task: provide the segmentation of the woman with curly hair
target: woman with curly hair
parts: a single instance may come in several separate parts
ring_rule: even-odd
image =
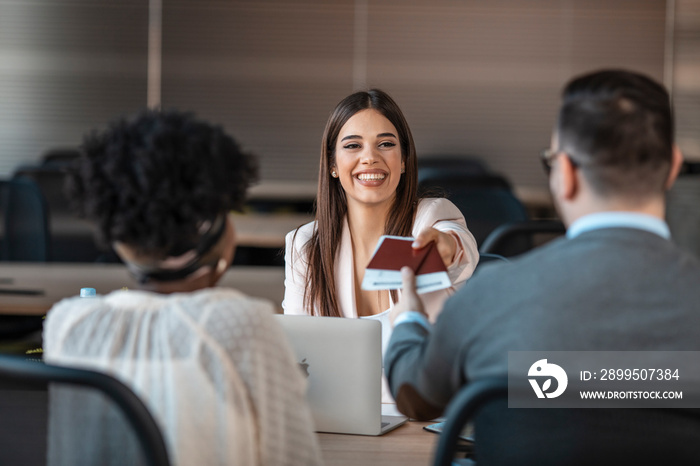
[[[213,287],[231,264],[235,247],[235,231],[228,212],[243,207],[246,191],[258,174],[254,159],[241,151],[235,141],[221,128],[196,119],[192,114],[146,110],[132,119],[119,118],[104,131],[91,133],[84,141],[81,160],[69,176],[68,193],[81,214],[97,222],[101,238],[112,245],[142,289],[124,290],[89,299],[71,298],[56,304],[48,313],[44,333],[45,360],[49,362],[90,368],[114,374],[140,395],[162,428],[172,464],[293,465],[320,464],[319,451],[305,397],[305,382],[281,328],[273,321],[274,305],[268,301],[246,296],[236,290]],[[50,456],[61,458],[61,464],[71,464],[67,458],[93,450],[86,441],[77,445],[66,439],[52,443]],[[109,464],[108,458],[95,458],[94,463]],[[59,437],[74,432],[58,432]]]
[[[459,209],[445,198],[419,198],[417,191],[417,163],[415,147],[410,129],[399,107],[389,95],[379,89],[353,93],[341,101],[330,115],[322,139],[318,189],[316,201],[316,220],[288,234],[286,240],[286,263],[284,313],[374,319],[382,321],[382,340],[385,349],[390,334],[389,311],[397,300],[397,291],[366,291],[360,288],[366,267],[381,235],[414,236],[413,248],[422,248],[434,241],[453,284],[451,288],[423,294],[429,319],[435,319],[447,297],[472,274],[478,260],[476,243]],[[393,402],[385,387],[383,402]]]

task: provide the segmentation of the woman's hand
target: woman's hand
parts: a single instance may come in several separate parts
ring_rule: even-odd
[[[457,242],[455,238],[434,228],[430,227],[420,232],[412,244],[413,249],[419,249],[427,246],[430,242],[435,241],[441,258],[446,267],[450,266],[454,260],[457,249]]]

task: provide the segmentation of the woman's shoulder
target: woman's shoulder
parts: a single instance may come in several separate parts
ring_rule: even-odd
[[[208,288],[189,294],[189,301],[202,308],[206,306],[211,307],[214,312],[220,312],[224,314],[229,314],[233,312],[246,313],[256,313],[260,312],[275,313],[275,307],[271,300],[248,295],[234,288],[218,287]]]
[[[106,301],[105,296],[100,296],[85,298],[76,296],[65,298],[54,304],[47,313],[43,328],[44,350],[46,354],[55,354],[64,343],[69,340],[74,348],[78,348],[82,345],[95,340],[95,328],[99,327],[103,329],[113,329],[115,325],[115,320],[119,320],[113,307]]]
[[[85,298],[81,299],[77,297],[65,298],[53,305],[46,315],[44,326],[44,334],[55,334],[58,329],[67,326],[69,321],[75,320],[78,316],[76,309],[87,308],[91,307],[92,302],[86,302],[87,299],[96,300],[101,298]]]
[[[316,228],[316,221],[314,220],[295,229],[287,233],[285,240],[288,245],[294,240],[295,245],[299,246],[305,244],[311,237]]]
[[[273,319],[272,315],[276,314],[276,307],[271,300],[247,295],[235,289],[220,287],[213,287],[186,294],[186,299],[180,302],[178,307],[190,316],[193,321],[199,321],[202,329],[208,332],[211,337],[223,344],[234,334],[245,332],[250,339],[260,334],[258,330],[267,328]]]
[[[431,214],[444,215],[448,217],[452,217],[456,215],[462,216],[461,212],[456,205],[446,198],[424,198],[419,201],[417,208],[417,216]]]
[[[283,338],[283,334],[274,316],[277,312],[277,307],[270,300],[249,296],[232,289],[218,288],[213,288],[206,298],[208,302],[206,318],[202,322],[202,329],[216,342],[231,351],[258,349],[262,348],[259,344],[278,346],[277,342]]]
[[[87,298],[82,298],[79,296],[66,297],[54,304],[51,309],[47,312],[45,327],[54,325],[58,322],[64,323],[71,321],[79,321],[85,318],[83,316],[98,313],[107,313],[115,308],[108,298],[112,295],[123,292],[119,290],[106,295],[99,295]]]

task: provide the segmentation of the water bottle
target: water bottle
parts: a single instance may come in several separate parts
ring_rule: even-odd
[[[90,297],[96,297],[96,290],[93,288],[84,287],[86,288],[81,288],[80,292],[80,296],[81,298]]]

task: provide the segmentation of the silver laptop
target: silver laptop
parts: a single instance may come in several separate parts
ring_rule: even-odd
[[[283,315],[274,315],[282,326],[295,353],[300,367],[308,377],[307,399],[309,403],[317,432],[369,435],[381,435],[403,424],[407,418],[402,416],[382,416],[381,399],[382,360],[381,341],[381,323],[374,320]]]

